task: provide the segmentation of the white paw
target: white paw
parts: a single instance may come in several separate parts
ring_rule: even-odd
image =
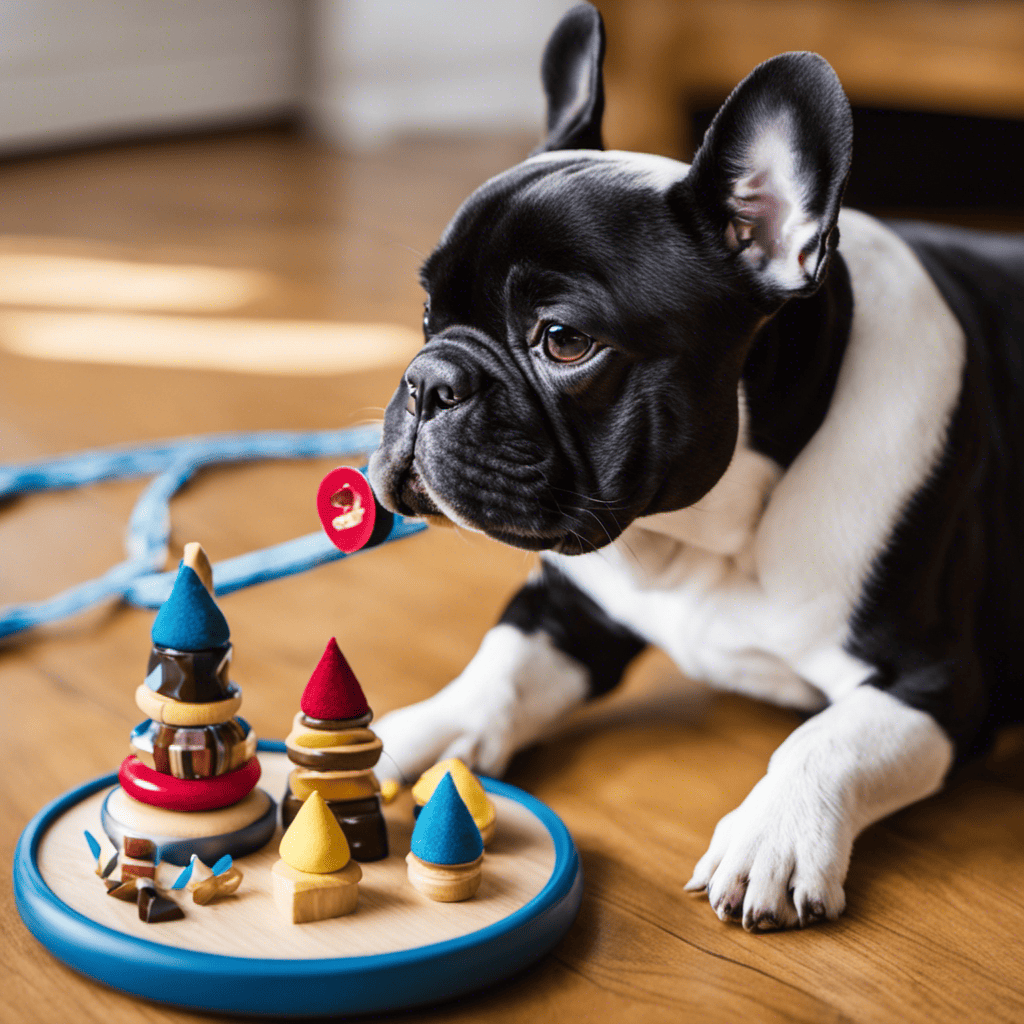
[[[709,849],[697,863],[687,891],[706,891],[712,908],[722,921],[739,920],[748,931],[768,931],[807,925],[837,918],[845,908],[844,882],[852,846],[852,831],[841,812],[833,806],[806,780],[777,780],[768,775],[758,783],[741,805],[717,824]]]
[[[588,691],[587,673],[580,665],[553,647],[549,638],[542,633],[526,635],[510,625],[497,626],[488,633],[473,660],[458,678],[428,700],[389,713],[372,726],[382,740],[384,754],[375,771],[382,780],[396,777],[409,784],[431,765],[447,757],[458,757],[473,769],[487,775],[501,776],[515,752],[539,738],[551,724],[584,700]]]

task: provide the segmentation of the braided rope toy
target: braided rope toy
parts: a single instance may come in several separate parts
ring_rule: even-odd
[[[132,510],[125,536],[126,559],[96,579],[81,583],[43,601],[13,605],[0,609],[0,639],[49,622],[61,620],[113,597],[138,607],[158,608],[170,593],[175,573],[162,571],[170,550],[170,499],[201,469],[222,464],[278,459],[366,455],[378,445],[380,428],[372,426],[330,431],[272,431],[187,437],[141,445],[98,449],[20,465],[0,466],[0,501],[29,493],[72,488],[108,480],[128,479],[156,474]],[[325,529],[214,564],[214,589],[218,597],[263,582],[296,574],[376,545],[424,531],[425,523],[389,513],[377,504],[367,482],[358,471],[342,467],[329,473],[321,485],[317,503]],[[323,501],[330,515],[324,520]],[[359,497],[359,510],[350,498]]]

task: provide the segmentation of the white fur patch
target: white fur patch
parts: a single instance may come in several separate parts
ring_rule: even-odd
[[[769,123],[759,126],[759,132],[745,155],[746,173],[734,183],[731,200],[733,212],[750,226],[751,244],[741,252],[742,258],[784,290],[796,290],[803,287],[816,268],[817,257],[810,257],[814,263],[801,263],[800,253],[820,228],[819,221],[807,214],[804,192],[798,177],[794,156],[793,129],[788,115],[779,115]]]

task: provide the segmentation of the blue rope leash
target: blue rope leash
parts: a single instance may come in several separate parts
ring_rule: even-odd
[[[98,578],[73,587],[49,599],[0,609],[0,638],[73,615],[104,600],[117,597],[138,607],[156,608],[168,597],[175,573],[161,571],[170,550],[170,500],[197,471],[211,465],[259,460],[364,455],[375,448],[380,438],[378,426],[331,431],[309,432],[274,431],[187,437],[147,445],[106,448],[20,465],[0,466],[0,499],[28,493],[71,488],[106,480],[134,478],[156,474],[133,509],[125,537],[126,559]],[[216,563],[213,567],[215,592],[220,596],[259,583],[298,573],[346,557],[321,531]],[[422,531],[426,524],[395,515],[393,527],[383,543]]]

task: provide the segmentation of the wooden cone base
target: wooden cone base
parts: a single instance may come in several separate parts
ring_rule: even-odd
[[[386,826],[378,797],[373,797],[355,801],[327,801],[327,805],[342,829],[349,844],[351,855],[354,860],[364,862],[376,861],[387,857],[389,852]],[[288,788],[281,803],[282,825],[287,829],[303,803]]]

